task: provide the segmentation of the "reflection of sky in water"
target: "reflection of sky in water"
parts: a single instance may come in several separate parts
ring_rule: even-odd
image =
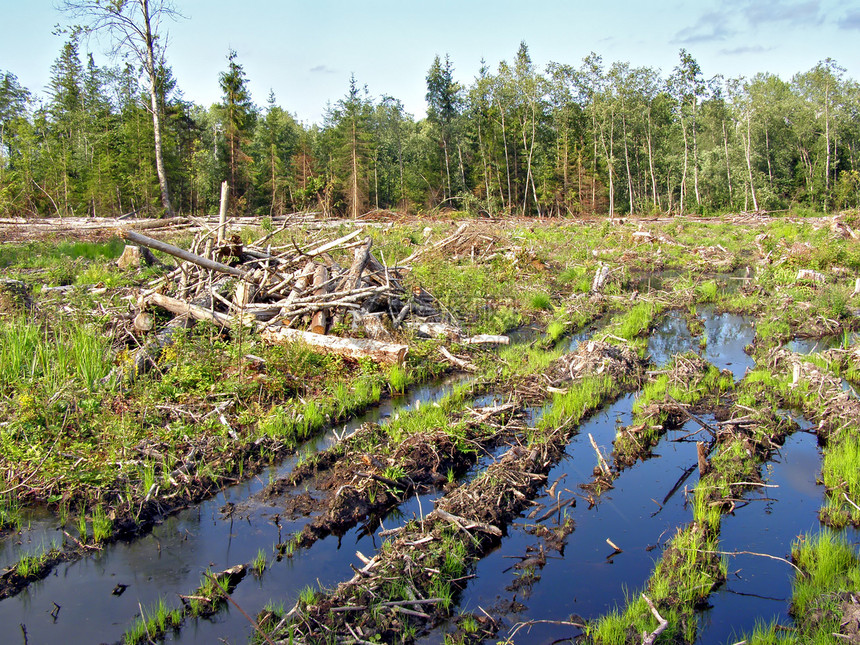
[[[742,378],[746,370],[754,368],[754,360],[744,352],[744,348],[754,341],[755,329],[752,317],[728,313],[714,315],[712,309],[708,309],[701,312],[704,321],[707,338],[707,346],[704,354],[704,358],[722,370],[727,368],[731,370],[736,380]]]
[[[333,536],[317,542],[311,550],[297,551],[293,558],[274,563],[273,548],[280,536],[273,516],[283,511],[280,498],[267,503],[256,498],[231,520],[220,512],[226,502],[241,503],[250,500],[271,480],[289,474],[298,459],[294,454],[283,462],[193,507],[169,517],[149,534],[132,541],[107,545],[102,552],[78,561],[59,565],[53,574],[14,597],[0,602],[0,625],[25,624],[30,643],[84,643],[117,641],[143,608],[148,611],[162,596],[170,607],[179,606],[175,593],[190,594],[199,586],[203,571],[210,567],[214,572],[254,560],[259,549],[267,554],[271,569],[259,580],[250,575],[239,584],[232,597],[247,611],[257,613],[271,598],[292,607],[302,586],[333,585],[342,580],[357,548],[370,555],[378,547],[356,527],[340,540]],[[336,441],[335,433],[351,432],[364,422],[385,422],[390,417],[422,405],[430,405],[452,390],[459,377],[413,388],[405,395],[387,401],[345,424],[318,435],[299,449],[304,454],[326,449]],[[227,610],[209,620],[189,620],[178,635],[170,635],[170,642],[216,643],[223,638],[231,642],[247,642],[252,633],[247,621],[238,612]],[[43,541],[48,546],[52,538],[61,539],[54,516],[37,517],[28,530],[0,539],[1,567],[15,561],[20,550],[36,551]],[[291,520],[281,516],[280,538],[284,541],[308,522],[308,517]],[[432,508],[432,502],[425,497],[411,502],[415,507]],[[118,582],[129,586],[120,597],[111,593]],[[55,602],[62,608],[55,622],[49,616]],[[411,517],[412,505],[403,509]],[[488,396],[486,405],[497,401]]]
[[[751,317],[728,313],[714,314],[712,307],[703,307],[699,313],[705,328],[703,333],[707,341],[703,357],[720,369],[730,369],[736,380],[742,378],[746,370],[754,367],[753,359],[744,352],[744,348],[754,340],[755,328]],[[682,354],[691,350],[701,354],[700,337],[693,337],[681,312],[674,310],[669,312],[649,339],[648,350],[652,361],[659,366],[665,366],[675,354]]]
[[[648,349],[652,361],[658,366],[663,366],[670,362],[673,355],[685,353],[698,346],[698,341],[694,342],[686,321],[678,310],[673,310],[668,313],[659,326],[649,338]]]
[[[751,502],[722,519],[720,549],[727,552],[748,551],[785,558],[789,556],[792,543],[801,535],[821,531],[816,514],[824,500],[824,488],[816,483],[821,463],[816,436],[799,432],[789,437],[774,461],[766,465],[761,474],[766,483],[779,487],[748,492],[743,496]],[[699,645],[720,645],[739,641],[744,634],[750,635],[757,623],[776,621],[784,625],[791,625],[792,620],[788,613],[794,570],[784,562],[758,556],[740,555],[728,557],[729,576],[726,583],[709,598],[710,608],[701,614]],[[857,542],[860,532],[850,528],[842,533],[849,542]],[[800,419],[801,428],[809,425]]]
[[[590,481],[597,459],[589,439],[590,433],[605,456],[609,454],[619,425],[631,423],[631,407],[636,395],[625,396],[585,421],[567,446],[565,458],[550,471],[547,481],[564,502],[574,496],[577,502],[540,523],[551,528],[563,514],[573,519],[575,527],[562,554],[549,552],[546,566],[537,572],[541,578],[530,589],[516,594],[516,600],[527,606],[523,612],[509,617],[509,624],[528,620],[557,620],[573,613],[588,618],[595,618],[623,603],[626,590],[636,590],[647,580],[661,551],[653,546],[665,543],[679,526],[690,520],[690,510],[684,506],[683,485],[668,501],[663,501],[685,470],[696,463],[696,445],[664,440],[656,449],[657,456],[622,472],[611,489],[603,494],[591,510],[578,484]],[[514,523],[498,548],[478,563],[475,576],[461,596],[458,611],[480,612],[479,606],[488,610],[501,599],[512,599],[515,593],[504,589],[515,581],[518,572],[512,568],[517,558],[524,556],[527,547],[536,545],[541,541],[524,529],[546,513],[557,502],[544,490],[536,500],[544,505],[533,518],[528,518],[530,507]],[[575,635],[570,627],[535,625],[521,642],[550,642]],[[444,626],[419,643],[442,643]],[[692,422],[668,436],[677,437],[700,427]],[[610,558],[613,551],[605,542],[608,537],[624,551]],[[688,487],[695,486],[699,474],[695,470],[685,482]]]
[[[805,355],[822,352],[831,349],[843,348],[846,344],[851,345],[857,343],[859,335],[855,332],[845,334],[830,335],[819,339],[813,339],[795,338],[787,344],[787,348],[792,352]]]

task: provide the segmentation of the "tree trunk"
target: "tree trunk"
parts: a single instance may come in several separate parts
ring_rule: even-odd
[[[688,145],[686,125],[682,115],[681,122],[684,147],[683,168],[680,189],[680,199],[679,214],[683,215],[684,213],[686,190],[686,183],[688,167]]]
[[[634,206],[634,195],[632,177],[630,167],[626,126],[626,118],[622,113],[622,119],[624,143],[625,162],[626,168],[629,199],[629,214],[632,215]]]
[[[697,127],[696,112],[697,103],[694,96],[693,105],[692,136],[693,140],[693,159],[694,181],[694,191],[697,207],[701,204],[698,181],[698,159],[697,136]]]
[[[318,334],[283,327],[275,329],[267,329],[260,332],[263,340],[270,343],[301,342],[321,351],[357,359],[364,358],[369,358],[381,363],[402,365],[408,350],[408,345],[387,343],[366,339],[344,338],[333,336],[325,336]]]
[[[725,119],[722,123],[724,143],[725,157],[726,161],[727,181],[729,197],[729,205],[732,206],[733,202],[731,175],[730,160],[729,155],[728,140]]]
[[[747,130],[746,137],[741,136],[744,140],[746,161],[747,164],[750,192],[753,203],[753,207],[756,212],[759,211],[754,186],[751,162],[751,137],[750,132],[751,128],[750,123],[750,114],[748,111],[747,116]]]
[[[651,124],[651,112],[650,105],[648,111],[647,132],[648,152],[650,176],[651,176],[652,190],[652,199],[655,206],[659,207],[659,198],[657,189],[656,174],[655,176],[653,157],[652,143]]]
[[[506,136],[505,117],[503,109],[500,102],[497,102],[501,116],[501,121],[502,133],[505,157],[505,163],[507,178],[508,193],[507,194],[507,203],[509,209],[512,202],[512,195],[511,178],[509,160],[509,156]]]
[[[164,217],[174,217],[175,215],[172,205],[163,158],[161,134],[161,125],[154,54],[154,41],[151,30],[149,6],[149,0],[140,0],[142,4],[142,10],[145,27],[145,35],[147,54],[146,64],[150,87],[150,98],[153,122],[156,169],[161,191],[162,204],[165,210]]]

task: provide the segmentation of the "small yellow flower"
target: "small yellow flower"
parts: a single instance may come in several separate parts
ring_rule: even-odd
[[[19,407],[23,410],[33,409],[35,406],[35,398],[31,395],[27,393],[23,393],[18,396],[18,403]]]

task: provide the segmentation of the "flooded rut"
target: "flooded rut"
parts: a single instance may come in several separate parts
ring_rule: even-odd
[[[319,540],[310,548],[276,560],[273,548],[313,520],[313,514],[291,519],[280,516],[280,499],[263,500],[259,494],[270,482],[288,475],[302,457],[332,447],[340,433],[437,400],[451,390],[451,380],[421,387],[303,445],[299,453],[200,504],[169,517],[143,537],[106,546],[103,551],[73,562],[61,564],[47,577],[0,603],[0,625],[25,625],[29,642],[116,642],[134,619],[162,598],[177,606],[176,594],[189,594],[200,585],[202,572],[250,562],[261,552],[266,553],[268,569],[259,577],[249,573],[232,594],[233,601],[253,616],[272,600],[289,610],[304,587],[330,587],[345,579],[359,551],[371,557],[382,543],[377,534],[429,513],[441,492],[413,496],[379,520]],[[693,420],[666,433],[649,458],[621,471],[610,490],[594,493],[578,486],[591,480],[597,459],[591,440],[608,456],[618,428],[630,424],[637,393],[625,394],[583,422],[569,442],[563,459],[548,472],[547,485],[529,508],[507,527],[500,545],[477,564],[466,587],[456,596],[457,612],[485,612],[500,622],[499,640],[511,635],[521,622],[536,621],[527,631],[518,631],[515,642],[546,643],[577,637],[579,629],[551,622],[590,620],[619,607],[646,582],[670,537],[693,517],[686,494],[698,483],[695,441],[684,437],[700,427]],[[816,529],[823,490],[816,482],[821,457],[814,435],[799,431],[790,437],[762,475],[769,488],[746,495],[747,504],[722,520],[721,548],[727,552],[750,551],[786,556],[796,535]],[[709,598],[709,608],[700,614],[699,644],[718,645],[751,630],[759,620],[791,621],[787,613],[792,571],[786,563],[740,554],[729,561],[729,579]],[[651,363],[663,368],[675,354],[694,351],[738,381],[755,363],[743,350],[754,340],[755,329],[752,317],[721,313],[703,306],[697,314],[704,331],[691,335],[685,317],[669,311],[648,340]],[[168,643],[247,642],[254,631],[246,618],[230,605],[211,618],[187,619],[180,630],[166,634]],[[64,539],[53,516],[35,511],[22,531],[0,540],[0,557],[4,563]],[[561,542],[551,544],[535,534],[535,526],[556,527],[563,521],[572,521],[573,531]],[[467,482],[506,447],[482,456],[462,479]],[[441,643],[453,624],[438,627],[418,642]],[[472,401],[473,406],[496,405],[504,400],[499,394]],[[592,334],[591,330],[568,339],[570,351]],[[519,566],[536,552],[544,558],[538,566]],[[529,409],[526,422],[536,424],[542,409]],[[703,422],[717,424],[712,415],[703,414]]]
[[[353,559],[359,528],[340,539],[331,535],[306,552],[296,551],[294,558],[273,562],[273,546],[304,526],[311,518],[305,517],[292,521],[278,518],[279,528],[274,521],[279,511],[277,501],[252,503],[241,515],[229,513],[230,505],[252,500],[268,483],[289,473],[303,455],[325,450],[336,442],[336,436],[367,422],[376,422],[419,405],[429,404],[448,394],[457,378],[414,388],[405,396],[389,400],[346,425],[334,428],[303,445],[297,454],[198,505],[169,517],[149,534],[132,541],[110,544],[97,554],[73,562],[60,564],[46,579],[33,583],[19,594],[0,603],[0,625],[25,625],[30,642],[100,643],[118,641],[133,620],[163,598],[174,605],[179,604],[175,594],[190,594],[199,586],[204,570],[220,571],[235,565],[251,562],[262,549],[272,565],[259,580],[249,573],[235,591],[232,598],[250,613],[257,613],[269,599],[294,603],[302,586],[337,583]],[[252,631],[248,622],[238,611],[225,610],[211,618],[188,620],[180,632],[168,635],[169,640],[177,642],[246,642]],[[2,540],[0,546],[8,561],[15,561],[11,555],[28,544],[33,552],[54,540],[61,543],[63,538],[54,517],[44,513],[34,518],[29,527]],[[61,606],[56,620],[50,616],[55,604]],[[112,593],[118,585],[127,585],[120,594]]]

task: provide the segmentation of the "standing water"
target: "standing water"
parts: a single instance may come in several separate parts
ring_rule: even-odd
[[[275,524],[276,507],[260,504],[241,517],[230,514],[229,509],[259,493],[268,482],[289,473],[301,456],[294,455],[256,477],[226,489],[209,500],[171,516],[149,534],[131,541],[108,544],[101,552],[74,562],[61,564],[45,579],[32,584],[18,595],[0,602],[0,625],[24,625],[30,643],[85,643],[118,641],[141,611],[147,612],[162,597],[170,607],[180,604],[175,594],[191,594],[200,585],[203,572],[210,569],[214,572],[252,561],[261,549],[271,558],[273,546],[301,528],[310,518],[289,521],[278,518],[279,527]],[[355,552],[341,548],[337,538],[330,538],[291,559],[278,563],[258,582],[249,574],[232,596],[252,614],[257,612],[269,598],[295,598],[302,586],[333,583],[341,578]],[[227,638],[234,642],[245,642],[250,633],[247,621],[236,612],[227,611],[208,620],[199,620],[183,629],[179,636],[185,642],[217,642],[217,638]],[[451,380],[415,388],[405,396],[384,403],[346,425],[347,432],[366,422],[376,422],[399,411],[438,400],[452,389]],[[14,542],[33,543],[36,550],[42,540],[63,536],[47,518],[41,518],[29,529],[3,540],[1,548],[9,561],[18,556]],[[334,428],[301,446],[300,455],[327,449],[337,440]],[[120,594],[112,593],[119,585],[127,585]],[[55,604],[61,607],[52,619]]]

